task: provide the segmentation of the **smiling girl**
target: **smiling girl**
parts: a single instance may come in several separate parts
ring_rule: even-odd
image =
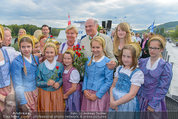
[[[37,87],[39,87],[38,102],[38,111],[45,112],[64,111],[63,95],[62,88],[62,75],[64,68],[62,64],[56,61],[54,57],[55,57],[57,53],[57,49],[55,44],[51,42],[47,42],[44,47],[44,53],[46,60],[39,65],[37,73]]]
[[[79,83],[80,79],[80,75],[77,69],[73,67],[74,57],[74,52],[71,50],[67,50],[63,55],[63,62],[65,66],[65,69],[63,75],[63,85],[64,97],[66,104],[65,102],[66,106],[65,111],[69,112],[74,111],[75,111],[79,112],[80,110],[80,93],[81,93],[80,91],[81,87]]]
[[[111,60],[105,56],[106,54],[104,48],[105,50],[105,41],[102,37],[98,36],[96,36],[91,42],[90,47],[91,45],[92,56],[90,57],[86,63],[85,73],[84,78],[82,90],[84,93],[81,110],[84,111],[108,111],[109,107],[109,94],[108,92],[111,85],[113,81],[113,70],[108,69],[107,65],[105,64],[107,63]]]
[[[36,74],[38,63],[38,57],[33,55],[32,52],[34,45],[32,37],[29,35],[24,35],[20,37],[18,41],[20,52],[21,50],[21,55],[17,56],[12,63],[11,68],[12,79],[16,95],[16,99],[17,101],[19,111],[24,112],[32,111],[32,112],[36,111],[37,107],[37,97],[36,78]]]

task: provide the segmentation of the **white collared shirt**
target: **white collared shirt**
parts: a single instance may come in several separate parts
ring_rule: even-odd
[[[142,71],[140,70],[138,71],[137,71],[132,75],[131,80],[130,78],[131,84],[132,84],[140,87],[142,83],[143,85],[144,81],[144,75]],[[123,73],[128,75],[129,77],[131,75],[133,71],[132,72],[132,68],[129,69],[125,68],[124,67],[123,65],[120,71],[120,73]],[[114,73],[114,77],[117,78],[119,77],[118,73],[119,69],[121,66],[119,66],[116,68],[116,72]]]
[[[70,75],[70,79],[69,82],[74,83],[79,83],[80,79],[80,75],[78,71],[79,70],[73,70]],[[64,72],[64,74],[66,74],[70,71],[65,69]]]
[[[30,58],[28,58],[24,56],[25,59],[30,63],[32,63],[32,59],[30,54]]]
[[[101,62],[104,58],[105,56],[104,55],[97,61],[95,61],[94,56],[92,62]]]
[[[0,66],[4,65],[5,64],[5,60],[1,60],[3,61],[0,61]]]
[[[90,39],[92,39],[98,35],[98,31],[93,37],[89,36]]]
[[[160,60],[160,58],[156,59],[158,60],[156,61],[155,62],[151,67],[151,62],[150,57],[146,65],[146,68],[150,70],[155,70],[157,67]]]
[[[67,42],[66,41],[63,49],[62,48],[64,43],[60,45],[60,52],[62,49],[62,54],[65,53],[65,52],[68,48]],[[74,44],[75,45],[77,45],[78,41],[76,37]]]
[[[56,60],[52,60],[54,61],[51,63],[46,59],[44,62],[46,67],[50,70],[53,70],[55,68],[56,64]]]

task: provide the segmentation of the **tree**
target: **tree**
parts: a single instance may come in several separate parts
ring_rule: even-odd
[[[155,33],[158,34],[159,34],[159,28],[156,28],[156,29]]]
[[[178,26],[176,26],[176,28],[174,32],[170,33],[171,38],[176,39],[178,38]]]
[[[51,34],[54,36],[58,36],[59,32],[60,34],[60,29],[54,28],[51,29]]]
[[[164,28],[162,28],[164,27],[160,28],[160,35],[164,36]]]

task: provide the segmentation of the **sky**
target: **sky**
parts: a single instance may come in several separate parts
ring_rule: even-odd
[[[22,24],[31,24],[36,25],[40,28],[44,23],[52,27],[59,28],[64,28],[67,26],[68,18],[68,14],[70,14],[70,18],[72,22],[77,21],[85,21],[89,18],[93,18],[97,20],[101,26],[102,21],[112,20],[112,27],[114,27],[121,22],[128,22],[133,30],[137,30],[146,29],[152,24],[155,19],[155,25],[161,24],[172,21],[178,21],[178,0],[0,0],[0,24],[8,25],[15,24],[21,25]]]

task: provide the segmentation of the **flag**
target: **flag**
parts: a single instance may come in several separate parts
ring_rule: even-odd
[[[68,14],[68,25],[71,25],[70,14]]]
[[[154,32],[154,28],[156,28],[156,26],[154,26],[155,20],[154,20],[152,24],[147,28],[151,30],[150,31],[152,34]]]

